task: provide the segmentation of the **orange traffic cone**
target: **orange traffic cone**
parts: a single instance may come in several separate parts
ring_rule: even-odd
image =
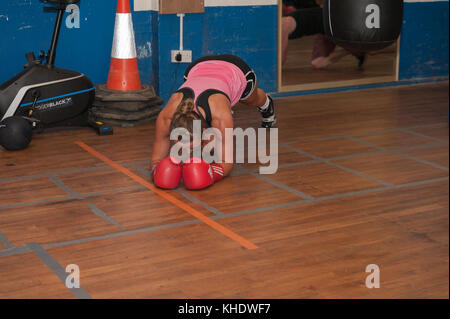
[[[130,9],[129,0],[118,0],[115,24],[113,44],[112,48],[110,68],[106,87],[111,90],[130,91],[142,89],[138,68],[135,42],[132,19]]]

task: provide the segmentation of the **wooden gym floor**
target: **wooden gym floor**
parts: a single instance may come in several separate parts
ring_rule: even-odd
[[[207,190],[192,192],[179,188],[174,191],[155,191],[147,176],[155,125],[116,129],[114,136],[99,137],[89,129],[47,133],[35,136],[30,147],[22,152],[0,152],[0,298],[449,298],[449,171],[448,82],[432,84],[302,96],[275,100],[279,122],[279,169],[275,175],[258,175],[256,164],[240,164],[232,175]],[[256,110],[238,106],[235,113],[236,127],[258,127],[261,118]],[[69,290],[64,284],[66,265],[79,265],[81,288]],[[365,288],[366,268],[369,264],[379,265],[381,288]]]

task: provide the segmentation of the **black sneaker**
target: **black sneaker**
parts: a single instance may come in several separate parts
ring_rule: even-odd
[[[262,127],[265,128],[269,128],[273,127],[276,123],[276,118],[275,114],[274,107],[273,99],[269,96],[267,97],[271,100],[270,101],[269,105],[266,110],[262,111],[259,109],[262,115]]]

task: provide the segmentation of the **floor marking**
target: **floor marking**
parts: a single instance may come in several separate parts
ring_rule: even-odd
[[[414,135],[432,140],[436,142],[447,142],[447,141],[442,139],[429,136],[419,133],[415,132],[405,128],[399,128],[400,131],[413,135]]]
[[[448,181],[450,177],[443,177],[429,180],[414,182],[403,184],[398,185],[375,188],[345,193],[327,196],[319,197],[311,200],[307,200],[291,202],[281,204],[277,205],[269,206],[231,213],[229,213],[219,216],[211,217],[215,220],[227,219],[225,218],[240,216],[257,213],[264,212],[276,209],[299,206],[300,207],[305,204],[325,202],[330,200],[350,197],[360,195],[364,195],[378,192],[394,190],[417,186],[419,186],[437,182]]]
[[[443,170],[447,172],[449,171],[449,169],[440,165],[409,155],[401,152],[402,151],[396,150],[390,150],[383,147],[380,147],[373,144],[369,142],[355,138],[351,138],[356,142],[358,142],[362,144],[366,144],[367,145],[378,149],[385,152],[398,155],[417,162],[437,168]]]
[[[148,165],[150,168],[150,160],[146,160],[144,161],[140,161],[125,163],[121,165],[125,166],[133,166]]]
[[[77,199],[76,198],[69,196],[66,196],[62,197],[58,197],[42,200],[27,202],[19,204],[0,206],[0,210],[19,207],[23,207],[41,203],[52,202],[60,200],[60,201]],[[146,189],[144,186],[140,185],[136,186],[119,188],[108,190],[91,193],[80,194],[82,200],[83,199],[89,197],[94,197],[94,196],[117,192],[132,190]]]
[[[299,206],[299,209],[304,204],[323,202],[329,200],[350,197],[354,195],[362,195],[379,192],[399,189],[429,184],[437,182],[448,181],[450,177],[445,177],[428,180],[415,182],[392,186],[393,187],[384,187],[353,192],[323,197],[310,200],[306,200],[290,202],[277,205],[269,206],[243,211],[214,216],[210,219],[219,220],[240,216],[268,211],[273,209]],[[110,239],[118,237],[151,232],[157,230],[173,228],[188,225],[198,224],[202,222],[198,220],[193,220],[170,224],[155,226],[146,228],[91,237],[62,242],[53,243],[44,245],[44,249],[48,249],[84,243],[99,240]],[[0,257],[4,257],[29,253],[31,249],[26,245],[0,250]]]
[[[331,158],[327,158],[327,160],[331,161],[335,161],[339,160],[356,158],[361,157],[367,156],[374,155],[384,154],[386,152],[382,151],[374,151],[372,152],[362,153],[349,155],[339,156]]]
[[[190,194],[184,190],[179,188],[180,189],[176,189],[175,191],[187,199],[194,203],[199,205],[203,207],[212,213],[216,215],[223,215],[224,213],[217,209],[202,201]]]
[[[230,176],[236,176],[245,175],[246,173],[247,172],[237,169],[235,170],[234,168],[229,175]]]
[[[332,165],[336,167],[349,173],[352,173],[363,178],[365,178],[373,181],[385,186],[391,186],[393,185],[389,183],[379,179],[360,172],[356,170],[348,168],[336,163],[329,161],[325,161],[325,163]]]
[[[422,125],[413,126],[402,128],[394,128],[382,130],[373,131],[364,133],[356,134],[352,134],[340,135],[324,137],[311,138],[307,138],[296,140],[286,142],[282,143],[287,145],[296,143],[300,142],[315,141],[325,141],[329,140],[346,138],[355,137],[362,137],[370,135],[375,135],[380,134],[387,133],[398,130],[409,130],[419,128],[423,128],[437,126],[448,125],[448,123],[443,122],[445,123],[438,123],[434,124]],[[425,134],[424,137],[426,136]]]
[[[395,185],[391,188],[397,189],[406,187],[410,187],[424,185],[430,183],[437,182],[446,181],[450,180],[449,179],[448,175],[447,177],[436,178],[434,179],[422,181],[412,182],[404,184],[396,185]]]
[[[146,189],[144,186],[140,185],[137,186],[125,187],[108,190],[101,191],[90,193],[85,193],[81,195],[85,198],[88,197],[93,197],[99,195],[101,195],[114,192],[119,192],[131,190],[135,190]]]
[[[14,245],[11,244],[6,236],[7,235],[4,235],[0,230],[0,243],[3,247],[7,249],[14,248]]]
[[[63,283],[66,287],[66,279],[68,275],[64,268],[60,265],[56,259],[52,256],[43,248],[39,244],[35,243],[29,243],[25,245],[33,252],[46,264],[48,268],[50,268]],[[68,288],[77,298],[82,299],[92,299],[88,292],[80,286],[80,288]]]
[[[360,177],[365,178],[378,183],[379,184],[386,186],[391,186],[391,184],[374,177],[365,174],[360,172],[343,166],[339,164],[335,163],[328,159],[322,158],[301,150],[293,147],[289,145],[284,145],[284,147],[289,149],[302,155],[308,156],[317,160],[322,161],[322,162],[335,167],[352,174],[356,175]]]
[[[37,175],[22,176],[16,177],[4,178],[0,179],[0,182],[9,182],[16,181],[24,179],[30,179],[44,177],[48,177],[48,174],[35,174]]]
[[[211,217],[216,220],[219,219],[225,219],[225,218],[238,216],[268,211],[278,209],[296,206],[298,206],[309,203],[313,202],[315,200],[301,200],[299,201],[291,202],[274,205],[270,206],[266,206],[258,208],[242,211],[235,212],[233,213],[229,213],[219,216]]]
[[[343,159],[357,158],[371,155],[375,155],[387,153],[393,153],[403,156],[407,155],[400,152],[404,151],[448,145],[448,142],[442,142],[438,143],[398,148],[390,150],[382,150],[366,153],[361,153],[324,159],[329,161],[335,161]],[[0,206],[0,210],[18,207],[23,207],[36,204],[61,200],[74,199],[71,197],[58,197],[49,199],[10,205]],[[84,197],[88,197],[100,195],[113,192],[117,192],[125,190],[142,189],[146,189],[143,185],[114,189],[91,193],[81,194]],[[305,162],[299,162],[279,165],[279,168],[291,167],[307,165],[319,163],[324,163],[323,159],[318,159]],[[84,168],[75,170],[52,173],[54,175],[60,175],[78,172],[106,169],[111,166],[106,165],[93,168]],[[39,174],[37,175],[0,179],[0,182],[20,180],[22,179],[29,178],[47,177],[51,174]],[[258,168],[252,169],[245,169],[248,171],[245,171],[236,166],[233,170],[230,176],[238,176],[249,172],[258,173]],[[135,165],[144,162],[148,162],[146,161],[126,163],[124,166],[131,166],[148,176],[149,176],[149,171],[142,167]],[[410,159],[421,162],[424,164],[448,171],[448,168],[426,161],[411,157]],[[348,136],[347,138],[356,142],[367,145],[367,142]],[[280,146],[290,150],[287,146],[292,143],[281,143]],[[371,144],[370,144],[371,147],[382,149]]]
[[[334,136],[314,138],[299,139],[299,140],[284,142],[283,145],[288,145],[300,142],[307,141],[323,141],[335,139],[352,139],[355,137],[364,136],[383,133],[389,132],[397,130],[409,130],[418,128],[422,128],[438,126],[444,126],[449,124],[443,121],[442,123],[419,125],[401,128],[388,129],[359,134]],[[96,167],[84,168],[65,171],[54,172],[45,174],[40,174],[7,178],[0,178],[0,182],[5,182],[18,180],[31,178],[46,177],[50,174],[57,175],[62,175],[95,170],[99,170],[109,168],[109,166],[98,166]],[[447,145],[450,143],[444,140],[440,140],[440,143],[406,147],[401,148],[397,148],[390,150],[384,151],[387,152],[398,151],[431,147],[436,146],[443,145]],[[147,164],[149,165],[150,160],[144,160],[142,161],[130,162],[126,162],[121,165],[125,166],[129,166]],[[422,134],[413,132],[415,135],[419,134],[424,136],[428,138],[435,139],[435,138]],[[364,154],[354,154],[355,157],[366,155]],[[338,158],[330,158],[327,160],[334,160]]]
[[[103,211],[95,205],[91,203],[88,203],[88,205],[91,211],[97,216],[101,218],[107,222],[112,224],[118,227],[123,230],[125,230],[125,228],[112,218],[110,217]]]
[[[427,165],[449,172],[449,169],[446,167],[424,160],[401,152],[394,151],[391,153],[393,153],[411,160]]]
[[[143,233],[147,233],[158,230],[167,229],[183,226],[198,224],[202,222],[197,219],[194,220],[192,220],[181,222],[169,224],[155,226],[133,230],[107,234],[103,235],[72,240],[63,242],[48,244],[43,247],[47,249],[67,246],[76,244],[80,244],[92,241],[110,239],[126,236],[139,234]],[[0,255],[1,257],[1,250]]]
[[[10,248],[2,250],[0,250],[0,257],[5,257],[23,254],[25,253],[29,253],[30,252],[30,248],[29,248],[25,245],[21,246],[17,246]]]
[[[0,210],[8,209],[13,208],[29,206],[31,205],[44,203],[49,202],[53,202],[61,200],[61,201],[65,200],[69,200],[74,199],[73,197],[69,196],[64,196],[62,197],[54,197],[49,199],[34,201],[18,204],[14,204],[10,205],[0,206]]]
[[[179,187],[179,188],[173,190],[177,192],[181,195],[192,202],[197,204],[203,207],[212,213],[216,215],[220,215],[224,213],[204,202],[189,194],[185,191]],[[151,176],[150,170],[147,169],[141,166],[133,164],[128,165],[132,167],[144,175],[148,177],[152,177]]]
[[[43,248],[45,249],[49,249],[68,246],[73,245],[80,244],[93,241],[109,239],[138,234],[143,233],[147,233],[158,230],[164,229],[168,229],[183,226],[190,225],[199,224],[203,221],[196,219],[194,220],[186,221],[177,223],[161,225],[144,228],[133,230],[114,233],[98,236],[84,238],[78,239],[62,242],[58,242],[44,245]],[[21,246],[16,246],[8,249],[0,250],[0,257],[4,257],[22,254],[31,252],[31,249],[26,245]]]
[[[405,129],[410,129],[423,128],[428,127],[439,126],[448,125],[448,122],[439,122],[441,123],[427,124],[412,126],[410,126]]]
[[[430,144],[415,146],[405,147],[399,148],[395,148],[391,150],[394,151],[403,151],[420,149],[429,148],[439,146],[448,146],[449,143],[447,142],[444,143],[442,142],[438,143]]]
[[[190,194],[184,190],[178,187],[175,191],[190,201],[203,207],[212,213],[219,216],[224,215],[224,213],[219,210],[200,200],[194,196]],[[235,168],[229,176],[238,176],[244,174],[248,173],[247,172],[243,170],[238,166],[235,167]],[[143,174],[149,177],[151,176],[151,175],[150,171],[142,167],[138,166],[133,166],[134,168]],[[232,173],[235,172],[235,174]],[[212,219],[214,219],[213,216]]]
[[[90,171],[100,170],[105,169],[110,167],[108,166],[99,166],[97,167],[93,167],[77,169],[65,171],[54,172],[43,174],[39,174],[23,176],[7,178],[0,179],[0,182],[17,181],[15,180],[29,179],[43,177],[47,177],[51,174],[55,176],[60,175],[70,174],[83,172]]]
[[[130,164],[125,166],[129,166],[135,169],[139,172],[148,177],[152,177],[151,176],[150,170],[147,169],[141,166],[133,164]]]
[[[241,166],[239,166],[240,169],[247,172],[251,175],[255,177],[263,180],[279,188],[289,192],[298,196],[305,199],[313,199],[313,197],[307,194],[280,183],[264,175],[259,174],[252,171],[251,170]]]
[[[183,202],[179,200],[165,191],[159,189],[149,182],[120,165],[101,154],[89,146],[82,142],[74,142],[79,146],[92,155],[103,161],[134,180],[135,181],[140,184],[169,201],[180,208],[184,210],[193,216],[201,220],[206,224],[224,235],[237,242],[247,249],[257,249],[258,247],[244,238],[199,212]]]
[[[63,171],[48,173],[56,176],[59,175],[63,175],[79,173],[87,172],[92,171],[100,170],[109,168],[109,166],[105,165],[101,165],[103,166],[98,166],[86,168],[75,169],[64,171]]]
[[[60,179],[56,177],[51,174],[49,174],[49,178],[52,182],[69,195],[76,199],[83,199],[83,197],[78,193],[72,190],[63,183]]]

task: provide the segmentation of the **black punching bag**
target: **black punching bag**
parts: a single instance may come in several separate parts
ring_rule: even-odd
[[[394,43],[400,34],[402,25],[403,7],[403,0],[323,0],[323,6],[324,24],[325,32],[336,44],[344,48],[361,51],[373,51],[382,49]]]

